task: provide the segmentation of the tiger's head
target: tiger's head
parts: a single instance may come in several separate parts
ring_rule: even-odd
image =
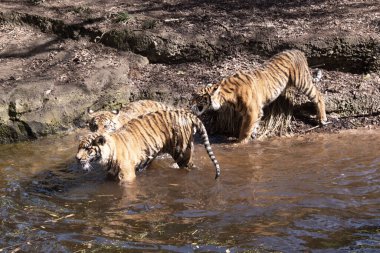
[[[209,85],[208,86],[203,88],[197,92],[193,94],[193,97],[190,104],[192,112],[193,111],[197,116],[201,115],[206,111],[210,109],[215,110],[215,111],[220,109],[222,103],[220,93],[221,86],[218,82],[217,84]]]
[[[107,145],[107,140],[109,140],[108,135],[104,134],[104,135],[97,133],[91,133],[81,138],[76,156],[77,161],[79,162],[84,170],[91,170],[91,162],[96,162],[101,164],[105,164],[109,161],[111,154],[111,150],[109,145]]]
[[[95,112],[90,109],[89,108],[88,113],[91,118],[89,122],[89,127],[92,132],[101,132],[99,133],[108,132],[113,132],[117,130],[118,126],[118,120],[119,110],[107,111],[101,111]]]

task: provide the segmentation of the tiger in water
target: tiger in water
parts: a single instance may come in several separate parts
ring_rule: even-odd
[[[157,101],[149,100],[138,100],[140,101],[130,102],[127,106],[123,107],[119,110],[105,111],[101,111],[93,112],[92,110],[88,110],[88,113],[91,118],[89,122],[89,127],[92,132],[97,132],[101,133],[106,132],[113,132],[122,127],[132,119],[144,114],[161,110],[169,110],[174,108],[170,106]]]
[[[243,143],[248,142],[251,136],[255,137],[260,119],[263,115],[263,108],[278,98],[285,89],[291,86],[295,87],[308,97],[317,106],[317,119],[321,125],[327,124],[324,99],[322,95],[313,84],[311,75],[305,55],[300,50],[288,50],[277,54],[267,61],[261,68],[253,70],[247,73],[239,72],[217,83],[204,88],[194,94],[190,105],[193,112],[199,116],[209,109],[216,110],[228,107],[237,112],[242,116],[242,121],[238,138],[238,142]]]
[[[101,133],[97,132],[89,134],[82,139],[79,145],[76,157],[84,169],[90,169],[90,162],[97,162],[105,167],[110,176],[117,178],[121,181],[132,181],[136,175],[135,171],[146,168],[156,156],[161,153],[169,153],[181,169],[192,166],[193,142],[193,136],[198,130],[201,135],[202,141],[208,154],[216,169],[216,179],[220,174],[220,166],[212,150],[205,127],[199,118],[191,112],[181,109],[177,110],[158,111],[140,116],[140,117],[130,120],[125,126],[115,132],[109,133],[105,132]]]

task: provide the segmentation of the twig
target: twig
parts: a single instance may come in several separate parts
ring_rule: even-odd
[[[106,33],[107,32],[104,32],[100,35],[102,36],[96,36],[94,40],[95,43],[100,42],[100,41],[102,38]]]
[[[181,20],[182,19],[176,18],[168,18],[170,19],[165,19],[164,22],[177,22]]]
[[[348,122],[355,127],[358,127],[358,125],[353,122],[349,120]]]
[[[306,130],[305,129],[305,133],[313,130],[322,126],[318,125],[313,127],[312,127]]]
[[[310,128],[304,131],[305,133],[315,129],[318,128],[323,127],[329,124],[332,124],[332,122],[327,122],[322,125],[318,125]]]
[[[54,223],[60,220],[72,217],[73,215],[74,217],[74,214],[70,214],[59,218],[46,221],[44,222],[53,222]]]
[[[223,28],[229,33],[230,33],[230,29],[226,26],[223,24],[219,22],[216,23]]]
[[[319,64],[310,66],[310,68],[315,68],[323,66],[325,66],[325,63],[321,63],[323,64]]]

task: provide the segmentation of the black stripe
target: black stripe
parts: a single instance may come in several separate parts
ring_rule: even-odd
[[[287,61],[285,60],[292,62],[293,62],[294,59],[293,58],[291,52],[290,54],[288,50],[287,52],[285,52],[279,55],[279,60],[282,60]]]
[[[233,91],[228,89],[224,89],[224,92],[229,94],[234,93]]]
[[[301,70],[298,68],[297,67],[295,63],[293,63],[293,67],[296,73],[297,79],[295,80],[294,81],[302,84],[301,74]]]
[[[148,139],[149,135],[146,135],[145,127],[144,126],[142,121],[140,120],[135,122],[136,130],[139,134],[140,138],[141,136],[142,138],[136,140],[141,141],[143,141],[145,145],[149,147],[149,141]]]
[[[316,88],[315,87],[310,85],[308,91],[307,90],[307,95],[310,99],[311,95],[312,95],[316,93]]]
[[[230,83],[236,86],[240,86],[241,84],[233,78],[229,78],[229,83]]]
[[[313,103],[316,99],[317,95],[315,94],[310,94],[309,98]]]
[[[278,69],[278,70],[284,74],[285,78],[289,79],[290,71],[289,72],[289,67],[286,65],[281,64],[283,63],[277,62],[276,61],[276,65]]]
[[[276,72],[283,82],[287,82],[289,78],[288,73],[279,66],[281,65],[275,64],[271,65],[276,69]]]
[[[290,73],[294,75],[293,76],[291,79],[292,82],[295,86],[297,83],[297,73],[296,69],[291,66],[290,67]]]
[[[149,115],[145,121],[146,121],[150,128],[153,133],[153,136],[151,133],[150,136],[152,139],[155,139],[155,136],[160,136],[158,132],[157,131],[157,127],[159,130],[159,126],[158,128],[157,124],[153,124],[156,122],[153,122],[154,117],[155,116],[153,115]],[[149,129],[146,130],[149,131]],[[151,116],[152,116],[153,116],[152,118]],[[157,145],[157,142],[156,143]]]
[[[277,78],[278,77],[277,72],[275,69],[274,70],[269,72],[267,76],[269,75],[271,78],[271,79],[275,81],[275,83],[276,83],[281,85],[283,82],[282,80]]]
[[[241,73],[237,73],[236,76],[236,78],[240,80],[241,82],[245,83],[248,81],[244,80],[243,79],[241,76],[245,76],[245,74]]]

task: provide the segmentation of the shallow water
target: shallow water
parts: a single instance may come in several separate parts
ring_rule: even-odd
[[[346,252],[352,250],[359,252],[380,252],[380,130],[345,132],[338,135],[312,135],[304,137],[282,138],[256,142],[237,147],[230,144],[217,144],[212,146],[222,168],[222,174],[220,180],[214,181],[214,170],[203,147],[197,143],[195,151],[196,168],[190,171],[174,169],[170,158],[157,159],[148,170],[141,172],[133,184],[122,186],[106,179],[99,167],[86,174],[78,169],[73,159],[76,151],[77,134],[60,137],[53,137],[33,142],[0,146],[0,252],[24,251],[31,252],[113,252],[123,250],[152,252],[157,251],[188,252],[198,251],[235,252],[252,249],[260,251],[281,251]]]

